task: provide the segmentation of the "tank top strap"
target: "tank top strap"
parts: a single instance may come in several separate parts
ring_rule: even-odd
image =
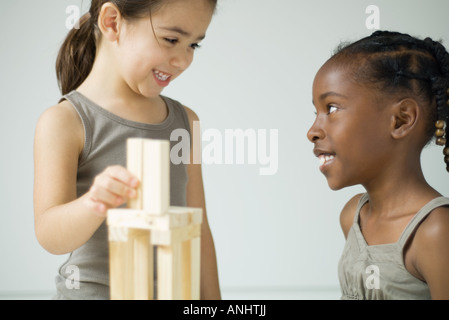
[[[85,160],[88,154],[91,149],[92,143],[92,137],[93,131],[83,103],[81,103],[81,96],[77,91],[73,91],[63,96],[61,100],[65,100],[69,101],[78,114],[82,122],[84,129],[85,136],[84,139],[84,147],[79,160],[81,163]]]
[[[353,222],[354,224],[358,224],[359,222],[359,218],[361,209],[369,200],[369,195],[366,193],[362,195],[362,196],[359,200],[358,204],[354,217]]]
[[[449,206],[449,198],[443,197],[439,197],[432,200],[423,207],[418,212],[412,219],[407,226],[403,232],[398,242],[401,248],[403,248],[410,236],[416,229],[421,222],[435,209],[439,207],[445,206]]]

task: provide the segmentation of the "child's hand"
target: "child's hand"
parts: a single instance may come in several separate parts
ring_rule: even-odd
[[[106,169],[102,173],[95,177],[94,181],[88,193],[86,194],[85,201],[86,206],[100,216],[104,218],[108,209],[109,209],[118,207],[137,196],[137,188],[139,184],[139,180],[127,170],[123,167],[119,166],[111,166]]]

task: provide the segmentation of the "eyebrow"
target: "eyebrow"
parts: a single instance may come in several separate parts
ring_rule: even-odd
[[[347,96],[331,91],[329,92],[327,92],[320,95],[319,100],[321,101],[325,99],[330,96],[333,96],[340,97],[345,99],[349,98]],[[313,105],[315,105],[315,101],[313,99],[312,101]]]
[[[190,33],[179,27],[175,26],[176,27],[162,27],[159,29],[163,29],[163,30],[175,32],[181,35],[186,37],[190,37],[191,35]],[[206,36],[204,35],[197,37],[198,42],[199,41],[204,40]]]
[[[335,96],[347,99],[348,97],[344,95],[331,91],[329,92],[327,92],[319,96],[320,100],[323,100],[330,96]]]

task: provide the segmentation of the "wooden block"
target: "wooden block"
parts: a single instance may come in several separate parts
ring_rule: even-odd
[[[120,242],[127,242],[128,240],[128,230],[129,228],[125,226],[117,224],[112,224],[114,225],[109,225],[108,232],[108,236],[110,243],[111,241]]]
[[[128,202],[128,209],[113,209],[108,211],[107,223],[109,230],[111,299],[116,300],[147,300],[154,299],[154,245],[156,245],[157,265],[157,298],[163,300],[194,299],[200,299],[200,269],[201,225],[203,217],[202,209],[196,208],[170,207],[170,141],[165,141],[135,138],[128,141],[127,150],[127,169],[141,180],[137,199]]]
[[[143,174],[143,144],[144,140],[137,138],[132,138],[127,140],[127,169],[133,174],[141,181]],[[131,199],[128,203],[128,208],[132,209],[141,210],[143,209],[142,196],[142,184],[140,184],[137,190],[137,196],[135,199]]]
[[[188,212],[190,216],[189,221],[190,224],[201,224],[203,220],[203,210],[200,208],[191,208],[185,207],[171,206],[169,209],[169,213],[172,214],[182,215]]]
[[[200,249],[201,238],[195,238],[191,240],[182,243],[183,248],[182,255],[182,280],[183,286],[182,299],[187,300],[200,300]]]
[[[143,167],[142,186],[142,199],[143,209],[154,214],[162,214],[167,213],[170,205],[170,145],[169,141],[155,140],[148,140],[150,139],[144,141],[143,159],[144,159]]]
[[[190,300],[200,300],[200,289],[201,267],[201,239],[202,238],[198,237],[191,240],[190,241],[191,252],[190,255],[191,262],[190,263],[191,289],[190,291],[191,295]]]
[[[144,210],[154,214],[162,214],[167,212],[170,204],[170,142],[166,140],[156,140],[150,139],[130,138],[127,142],[127,169],[132,173],[138,177],[141,183],[138,189],[138,194],[137,198],[129,201],[128,205],[129,209]]]
[[[122,238],[120,239],[126,241],[109,241],[110,275],[110,292],[112,300],[126,300],[133,299],[134,294],[133,293],[133,245],[132,236],[131,238],[127,232],[126,239]],[[114,233],[123,235],[123,229]]]
[[[133,230],[133,264],[134,296],[134,300],[153,300],[154,276],[153,253],[153,247],[150,243],[150,230]]]
[[[123,300],[134,300],[134,268],[133,264],[134,256],[134,240],[132,236],[132,232],[129,232],[128,239],[126,243],[124,243],[122,257],[123,257],[124,271],[122,275],[124,282],[124,288],[125,288]],[[131,238],[130,236],[131,233]]]
[[[191,298],[192,294],[192,281],[191,272],[192,266],[191,245],[191,241],[185,241],[181,244],[182,246],[182,274],[181,273],[182,279],[181,278],[182,288],[182,300],[194,300]]]
[[[158,300],[182,300],[182,270],[181,266],[182,256],[182,248],[181,243],[176,243],[169,246],[157,246],[157,269],[158,289],[157,296]]]
[[[155,245],[168,246],[172,245],[193,239],[201,236],[201,225],[190,225],[182,227],[168,230],[162,230],[156,229],[151,232],[151,242]]]
[[[149,300],[153,299],[154,277],[153,254],[153,247],[150,243],[150,230],[128,229],[121,227],[109,238],[116,239],[109,242],[110,256],[110,272],[111,300]],[[127,231],[126,237],[123,237],[125,231]],[[115,228],[110,226],[110,230]]]
[[[198,209],[192,208],[186,208],[178,209],[172,212],[171,207],[168,214],[160,215],[154,215],[142,210],[124,209],[112,209],[108,211],[107,224],[110,226],[120,226],[129,228],[144,229],[154,229],[167,230],[184,226],[191,224],[201,224],[201,214],[198,216]]]
[[[114,241],[109,243],[110,279],[110,292],[111,300],[122,300],[125,295],[125,282],[123,276],[125,267],[124,264],[124,260],[122,254],[124,251],[122,247],[127,242],[118,242]]]

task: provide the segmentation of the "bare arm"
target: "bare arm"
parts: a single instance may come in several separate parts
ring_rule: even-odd
[[[36,128],[34,148],[35,175],[34,180],[34,196],[35,230],[36,236],[41,245],[49,252],[55,254],[66,254],[82,246],[95,232],[105,219],[107,209],[121,205],[127,200],[127,195],[133,196],[131,185],[133,177],[123,168],[118,167],[106,169],[104,173],[98,176],[89,192],[77,199],[76,190],[76,179],[79,156],[84,144],[84,131],[81,121],[75,111],[66,101],[45,111],[39,120]]]
[[[417,271],[428,285],[430,290],[432,299],[437,300],[449,300],[449,276],[448,272],[449,268],[449,208],[443,207],[434,210],[422,223],[418,229],[414,238],[413,242],[415,257],[414,265]]]
[[[219,284],[217,262],[214,242],[208,222],[206,208],[201,164],[193,164],[193,152],[191,152],[191,161],[187,168],[189,179],[187,187],[187,206],[192,207],[203,208],[203,218],[201,244],[201,299],[206,300],[217,300],[221,299]],[[192,128],[193,128],[193,121],[200,121],[194,112],[187,108],[186,108]],[[193,143],[200,143],[197,141]]]

